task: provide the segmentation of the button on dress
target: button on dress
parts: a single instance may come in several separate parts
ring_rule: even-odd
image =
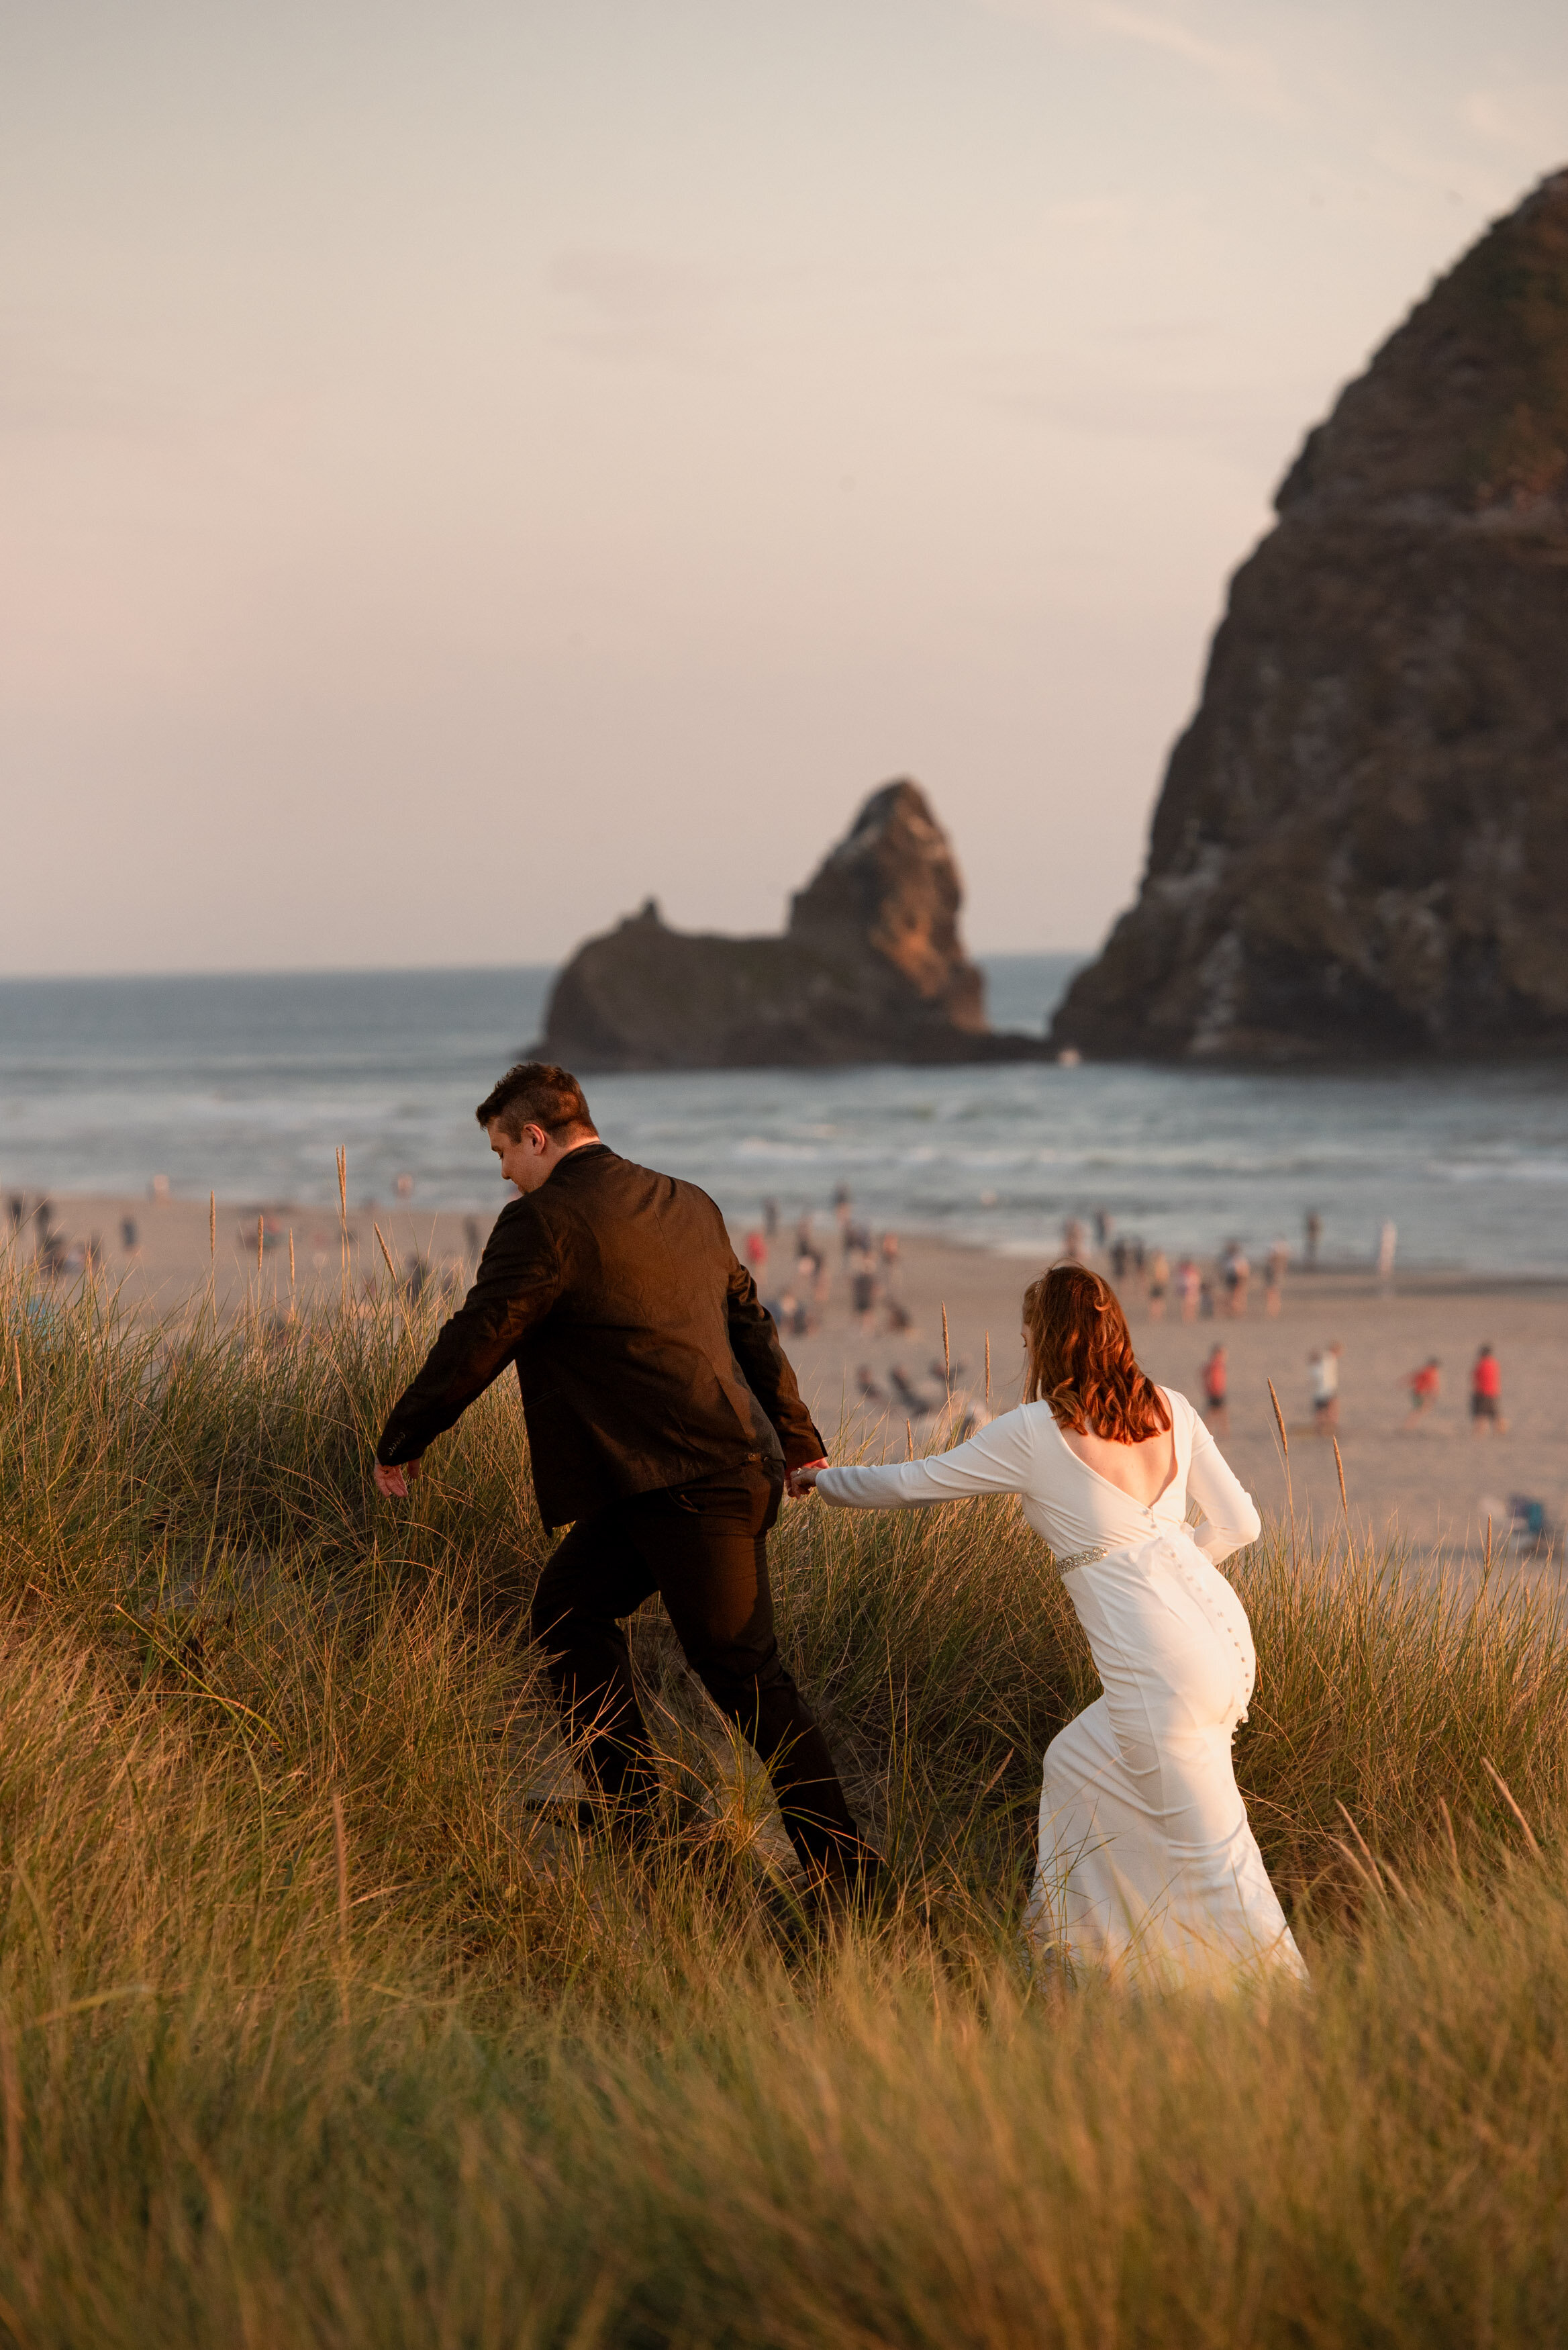
[[[1142,1504],[1085,1462],[1065,1441],[1046,1402],[1030,1403],[998,1419],[964,1444],[926,1461],[821,1471],[815,1490],[830,1505],[867,1508],[925,1505],[987,1493],[1019,1492],[1026,1519],[1054,1554],[1103,1682],[1103,1694],[1053,1741],[1044,1756],[1038,1866],[1023,1927],[1034,1946],[1063,1949],[1076,1973],[1098,1971],[1148,1990],[1215,1985],[1276,1970],[1304,1980],[1305,1970],[1262,1861],[1233,1774],[1231,1747],[1252,1694],[1256,1662],[1246,1610],[1217,1564],[1261,1533],[1258,1513],[1186,1397],[1168,1391],[1177,1462],[1170,1482],[1151,1505]],[[1189,1500],[1202,1512],[1196,1527],[1186,1523]]]

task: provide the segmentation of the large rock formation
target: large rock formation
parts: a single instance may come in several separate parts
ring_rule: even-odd
[[[950,844],[917,785],[899,780],[871,795],[848,834],[793,900],[786,933],[744,939],[681,933],[665,926],[655,903],[579,948],[555,983],[541,1051],[581,1071],[1028,1057],[1044,1052],[1043,1040],[994,1036],[985,1024],[982,975],[965,956],[957,924],[962,889]]]
[[[1278,525],[1234,577],[1197,715],[1173,752],[1156,813],[1142,894],[1058,1011],[1051,1041],[1099,1055],[1301,1060],[1568,1052],[1568,171],[1550,178],[1441,279],[1308,439],[1277,495]]]

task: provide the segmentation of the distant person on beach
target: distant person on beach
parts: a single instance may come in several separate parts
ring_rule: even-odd
[[[1228,1398],[1228,1355],[1224,1345],[1215,1343],[1199,1371],[1204,1396],[1204,1417],[1210,1429],[1229,1432]]]
[[[1397,1227],[1391,1219],[1386,1219],[1381,1223],[1376,1260],[1377,1273],[1381,1281],[1387,1282],[1392,1278],[1395,1264],[1397,1241]]]
[[[1491,1346],[1484,1343],[1480,1348],[1471,1373],[1470,1413],[1473,1432],[1478,1435],[1506,1433],[1507,1424],[1501,1414],[1501,1386],[1500,1363]]]
[[[1339,1410],[1339,1370],[1343,1348],[1337,1341],[1328,1347],[1314,1349],[1308,1358],[1309,1379],[1314,1431],[1320,1436],[1333,1436],[1337,1428]]]
[[[833,1196],[833,1208],[840,1239],[841,1253],[846,1261],[854,1246],[854,1232],[852,1211],[852,1195],[847,1186],[841,1184],[836,1188]]]
[[[1251,1264],[1240,1242],[1232,1241],[1227,1245],[1222,1263],[1222,1272],[1226,1293],[1227,1311],[1234,1318],[1245,1316],[1251,1275]]]
[[[788,1479],[826,1453],[751,1275],[734,1256],[719,1208],[695,1185],[633,1165],[603,1144],[576,1079],[555,1064],[524,1063],[511,1068],[479,1106],[476,1118],[518,1197],[497,1217],[472,1289],[389,1415],[377,1449],[375,1481],[383,1495],[405,1498],[425,1451],[509,1364],[515,1365],[528,1430],[536,1497],[545,1527],[570,1527],[545,1563],[529,1620],[585,1772],[608,1803],[610,1826],[635,1835],[653,1813],[659,1783],[621,1623],[657,1590],[686,1657],[715,1703],[770,1765],[785,1828],[813,1879],[845,1891],[870,1879],[877,1864],[853,1821],[822,1735],[778,1652],[764,1546]]]
[[[877,1250],[879,1264],[878,1295],[888,1319],[888,1326],[890,1330],[909,1326],[909,1317],[905,1315],[901,1324],[895,1321],[895,1305],[900,1274],[900,1246],[898,1232],[890,1230],[882,1232]]]
[[[1245,1608],[1217,1565],[1260,1534],[1260,1516],[1188,1399],[1150,1381],[1136,1362],[1124,1314],[1107,1284],[1078,1263],[1058,1263],[1028,1289],[1023,1301],[1028,1399],[971,1439],[930,1458],[880,1466],[807,1469],[798,1479],[833,1506],[877,1510],[1018,1493],[1028,1525],[1049,1548],[1099,1670],[1104,1692],[1052,1742],[1044,1759],[1037,1869],[1022,1929],[1032,1952],[1064,1955],[1073,1981],[1097,1975],[1151,1991],[1303,1979],[1306,1972],[1264,1868],[1232,1771],[1231,1740],[1251,1700],[1256,1663]]]
[[[139,1252],[139,1231],[135,1219],[128,1215],[122,1218],[120,1226],[122,1245],[126,1254],[134,1255]]]
[[[1411,1403],[1410,1411],[1404,1424],[1407,1429],[1414,1427],[1437,1402],[1440,1390],[1440,1363],[1437,1357],[1429,1356],[1417,1370],[1407,1376],[1405,1384],[1410,1392]]]
[[[769,1198],[762,1201],[762,1217],[763,1234],[770,1243],[776,1238],[779,1226],[779,1209],[775,1200]]]
[[[874,1326],[877,1295],[877,1283],[874,1261],[869,1253],[861,1253],[853,1262],[851,1278],[852,1309],[857,1325],[863,1332],[869,1332]]]
[[[1289,1244],[1282,1236],[1272,1242],[1267,1253],[1265,1281],[1265,1311],[1272,1317],[1277,1317],[1281,1310],[1283,1282],[1290,1260]]]
[[[794,1272],[794,1287],[803,1299],[809,1299],[817,1310],[825,1307],[830,1292],[831,1275],[826,1258],[819,1249],[813,1247],[802,1253],[797,1261]]]
[[[1176,1281],[1182,1322],[1189,1323],[1198,1316],[1201,1286],[1200,1269],[1190,1256],[1184,1256],[1178,1264]]]
[[[760,1289],[765,1276],[769,1253],[766,1238],[760,1230],[753,1229],[745,1235],[744,1253],[747,1263]]]
[[[1170,1280],[1170,1268],[1165,1251],[1157,1247],[1147,1260],[1147,1290],[1150,1315],[1156,1322],[1165,1317],[1168,1291]]]
[[[1316,1270],[1323,1228],[1321,1214],[1315,1210],[1308,1210],[1303,1220],[1304,1246],[1303,1251],[1303,1267],[1308,1270]]]

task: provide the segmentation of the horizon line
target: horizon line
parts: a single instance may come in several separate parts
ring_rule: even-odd
[[[402,964],[296,964],[181,967],[177,968],[88,971],[0,972],[0,985],[86,984],[185,980],[361,977],[365,978],[492,973],[519,974],[559,972],[570,959],[569,955],[556,961],[527,962],[424,962]],[[970,949],[969,959],[974,962],[1075,957],[1086,960],[1099,951],[1096,947],[992,947]]]

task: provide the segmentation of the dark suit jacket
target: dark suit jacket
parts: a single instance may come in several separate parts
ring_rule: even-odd
[[[539,1190],[512,1201],[497,1218],[466,1301],[441,1331],[422,1368],[390,1413],[376,1457],[389,1466],[418,1458],[510,1361],[516,1365],[530,1440],[535,1490],[545,1524],[561,1525],[624,1496],[689,1482],[750,1459],[800,1467],[826,1453],[752,1277],[734,1256],[718,1206],[695,1185],[639,1167],[596,1142],[568,1153]]]

